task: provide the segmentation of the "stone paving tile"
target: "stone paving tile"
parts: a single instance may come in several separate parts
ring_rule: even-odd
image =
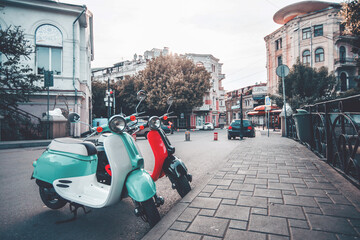
[[[201,235],[184,232],[172,230],[168,230],[163,236],[160,240],[200,240],[202,236]]]
[[[191,223],[185,222],[175,221],[175,222],[170,228],[170,229],[175,230],[181,231],[185,231],[190,224]]]
[[[358,219],[350,219],[350,223],[354,226],[356,227],[360,227],[360,220]]]
[[[204,216],[210,216],[210,217],[214,216],[214,215],[216,211],[216,210],[205,209],[201,209],[199,213],[199,215]]]
[[[285,235],[289,236],[289,231],[287,221],[285,218],[274,217],[268,216],[255,215],[251,215],[249,223],[249,230],[254,231],[273,234]]]
[[[251,214],[263,215],[267,216],[268,214],[268,210],[265,208],[251,208]]]
[[[354,206],[346,205],[333,204],[323,203],[319,203],[319,205],[322,211],[325,215],[341,217],[357,219],[360,219],[360,214]]]
[[[209,235],[217,237],[223,237],[224,235],[230,220],[211,217],[201,216],[197,216],[193,222],[191,224],[187,231],[193,233]]]
[[[280,182],[282,183],[297,184],[305,184],[304,180],[300,178],[290,178],[280,177]]]
[[[316,202],[313,197],[299,196],[284,195],[283,197],[285,204],[290,205],[304,206],[309,207],[316,207],[318,206]]]
[[[243,191],[241,191],[240,194],[240,196],[252,196],[253,194],[253,192]]]
[[[216,217],[233,219],[238,220],[242,220],[247,221],[249,217],[250,211],[250,207],[233,206],[229,205],[220,205],[215,215]]]
[[[231,220],[230,223],[229,228],[232,229],[230,228],[234,229],[245,230],[247,229],[248,222],[246,221]]]
[[[254,195],[255,196],[262,197],[277,198],[281,198],[282,196],[282,195],[280,190],[266,189],[259,188],[255,188]]]
[[[245,175],[241,175],[229,173],[228,173],[222,178],[227,179],[239,180],[243,180],[245,179]]]
[[[305,217],[304,213],[301,207],[286,205],[274,204],[276,205],[270,205],[269,208],[269,215],[271,216],[275,216],[288,218],[303,219],[304,221]]]
[[[254,178],[246,177],[244,181],[245,184],[250,184],[263,185],[267,185],[267,179],[258,179]]]
[[[202,192],[197,196],[202,197],[210,197],[211,195],[211,193],[204,193]]]
[[[339,240],[359,240],[360,238],[360,237],[351,236],[345,235],[340,235],[338,234],[337,236]]]
[[[311,179],[315,179],[313,175],[310,173],[305,173],[291,172],[290,175],[291,178],[300,178]]]
[[[262,179],[274,179],[278,180],[279,179],[279,175],[277,174],[259,174],[258,173],[257,178]]]
[[[314,189],[304,188],[300,188],[296,187],[295,190],[297,193],[297,195],[302,196],[319,197],[328,197],[326,193],[323,189]]]
[[[349,205],[353,205],[348,201],[350,200],[346,199],[343,195],[338,195],[330,193],[328,193],[328,195],[335,204],[340,204]]]
[[[221,204],[232,205],[236,205],[236,200],[232,199],[223,199],[221,203]]]
[[[270,235],[269,233],[268,238],[270,240],[290,240],[290,238],[289,237],[274,235]]]
[[[319,203],[328,203],[333,204],[332,200],[331,199],[326,197],[327,198],[323,197],[324,198],[319,197],[315,197],[315,200]]]
[[[297,195],[295,191],[296,190],[291,191],[287,190],[282,190],[282,194],[285,195]]]
[[[233,199],[237,199],[239,195],[240,192],[238,191],[228,190],[224,190],[216,189],[211,195],[212,198],[222,198]]]
[[[278,183],[270,182],[269,180],[268,187],[269,189],[273,189],[286,190],[294,190],[294,186],[291,184],[282,183]]]
[[[238,183],[233,182],[230,186],[229,189],[234,190],[238,190],[242,191],[240,190],[250,191],[254,191],[255,187],[255,185],[254,184],[250,184]]]
[[[277,174],[285,176],[283,175],[289,175],[289,172],[287,170],[281,169],[277,169],[269,168],[268,171],[269,174]]]
[[[204,240],[221,240],[222,238],[215,237],[209,236],[205,236],[201,239]]]
[[[247,176],[251,175],[255,176],[257,175],[257,171],[255,170],[245,170],[242,169],[238,170],[237,174],[241,175],[245,175]]]
[[[195,208],[186,208],[184,212],[179,216],[178,220],[181,221],[191,222],[196,216],[200,210],[201,209]]]
[[[293,240],[305,240],[309,239],[324,240],[337,240],[335,234],[328,233],[324,232],[307,230],[305,229],[295,228],[291,228],[291,236]]]
[[[232,180],[224,179],[213,179],[207,184],[210,185],[216,185],[229,186],[231,184]]]
[[[270,206],[271,203],[272,205],[275,204],[284,204],[284,202],[282,198],[268,198],[268,202]]]
[[[217,189],[223,190],[227,190],[229,186],[225,186],[219,185],[221,186],[217,186]]]
[[[344,234],[357,236],[358,235],[354,229],[349,223],[346,219],[337,217],[327,216],[321,215],[307,214],[308,219],[313,230],[317,230],[336,233],[340,234]]]
[[[259,197],[243,196],[239,196],[237,203],[237,205],[252,207],[267,208],[267,198]]]
[[[320,208],[318,207],[303,207],[305,213],[317,214],[321,214],[319,215],[323,214]]]
[[[192,202],[190,205],[190,207],[200,208],[217,209],[221,201],[221,199],[212,198],[196,197]]]
[[[238,240],[242,239],[247,240],[266,240],[266,234],[259,233],[246,231],[239,230],[233,229],[229,229],[226,233],[224,240]]]
[[[309,229],[309,227],[308,222],[304,220],[292,219],[288,219],[288,220],[290,227],[294,227],[299,228]]]
[[[202,191],[203,192],[207,192],[212,193],[216,188],[216,186],[210,185],[206,185]]]
[[[313,182],[309,182],[306,180],[305,179],[306,185],[309,187],[307,188],[320,189],[326,190],[324,189],[331,190],[335,190],[336,188],[330,183],[323,183]]]

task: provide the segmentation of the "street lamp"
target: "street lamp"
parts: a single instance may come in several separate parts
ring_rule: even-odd
[[[276,72],[277,75],[282,78],[283,92],[283,98],[284,112],[285,130],[285,137],[287,137],[287,124],[286,117],[287,119],[286,108],[286,102],[285,87],[284,78],[288,75],[290,70],[289,69],[287,65],[281,65],[277,67]]]

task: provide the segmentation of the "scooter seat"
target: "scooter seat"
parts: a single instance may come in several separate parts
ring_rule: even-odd
[[[94,144],[90,142],[85,142],[81,140],[69,138],[62,138],[58,139],[53,139],[48,147],[48,149],[58,151],[70,153],[77,154],[85,156],[89,156],[97,154],[97,150]]]

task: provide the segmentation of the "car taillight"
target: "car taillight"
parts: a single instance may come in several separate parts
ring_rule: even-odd
[[[246,129],[251,130],[252,130],[252,127],[250,126]]]
[[[228,126],[230,127],[227,129],[231,130],[232,128],[232,126]]]

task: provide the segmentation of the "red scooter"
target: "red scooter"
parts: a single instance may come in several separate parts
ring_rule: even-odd
[[[151,117],[147,123],[139,126],[141,130],[149,125],[150,131],[147,136],[147,138],[154,154],[155,160],[154,170],[151,172],[149,172],[153,180],[156,181],[160,178],[166,175],[172,183],[172,188],[176,189],[180,196],[183,197],[191,190],[190,182],[192,181],[192,175],[188,173],[188,171],[184,163],[178,158],[174,155],[175,151],[175,147],[172,146],[169,140],[164,132],[161,128],[161,119],[167,120],[169,113],[168,112],[160,118],[156,116]],[[167,101],[169,105],[168,111],[171,105],[173,101],[170,97]]]

